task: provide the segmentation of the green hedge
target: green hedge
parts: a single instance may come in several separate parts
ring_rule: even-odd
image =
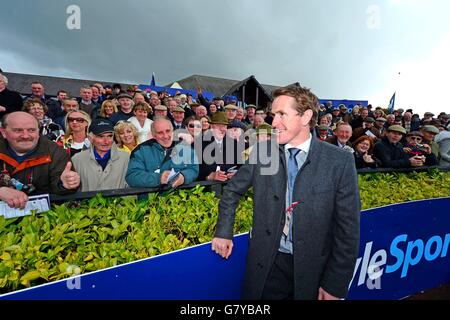
[[[73,275],[101,269],[210,241],[216,224],[218,201],[214,194],[205,192],[203,187],[198,186],[190,190],[180,190],[165,196],[150,194],[148,200],[138,202],[134,197],[120,198],[104,198],[99,195],[88,201],[53,206],[51,211],[41,214],[6,220],[0,216],[0,294],[51,281],[62,279]],[[359,175],[360,192],[363,208],[370,208],[388,204],[421,199],[450,196],[450,173],[431,171],[422,173],[394,174],[369,174]],[[247,232],[251,227],[252,199],[250,193],[241,199],[236,218],[235,233]]]

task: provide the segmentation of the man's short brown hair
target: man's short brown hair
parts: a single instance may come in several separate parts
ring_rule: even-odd
[[[311,129],[315,127],[317,123],[319,106],[319,100],[316,95],[311,92],[310,89],[302,87],[297,86],[293,87],[287,87],[276,89],[273,93],[273,99],[274,99],[280,96],[289,96],[295,99],[296,103],[296,111],[302,116],[306,110],[310,110],[314,113],[309,123]]]

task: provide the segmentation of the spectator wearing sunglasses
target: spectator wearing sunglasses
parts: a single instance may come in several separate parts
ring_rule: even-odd
[[[178,135],[178,140],[182,140],[184,144],[185,143],[190,144],[193,148],[194,146],[194,142],[197,138],[199,146],[201,146],[202,129],[202,125],[200,120],[199,119],[199,118],[194,115],[190,116],[191,117],[186,118],[183,124],[184,129],[180,130],[178,130],[177,137]]]
[[[66,130],[65,135],[63,142],[63,146],[69,153],[71,157],[75,154],[90,147],[90,142],[88,138],[88,128],[91,122],[90,116],[85,112],[81,110],[74,111],[69,111],[66,116],[65,122],[65,126]]]
[[[407,143],[404,148],[405,153],[410,157],[419,156],[424,157],[425,161],[423,165],[430,166],[437,165],[437,161],[436,157],[432,152],[431,147],[427,144],[423,142],[423,134],[418,131],[414,131],[407,133],[406,138]]]

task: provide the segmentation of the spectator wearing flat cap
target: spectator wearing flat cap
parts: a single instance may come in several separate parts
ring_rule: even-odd
[[[250,157],[251,151],[252,153],[253,148],[256,143],[262,143],[271,140],[274,133],[273,128],[270,124],[264,123],[257,127],[255,133],[251,134],[249,137],[249,147],[243,151],[243,161],[247,161]]]
[[[174,109],[173,108],[172,117],[173,117],[172,124],[174,128],[174,130],[186,129],[186,127],[183,122],[184,122],[185,116],[185,111],[182,107],[178,106]]]
[[[154,112],[154,119],[156,119],[158,117],[168,117],[168,110],[166,106],[162,105],[158,105],[153,108]]]
[[[233,139],[239,142],[244,141],[244,135],[246,128],[246,126],[240,121],[235,119],[230,121],[227,127],[227,135]]]
[[[134,125],[138,132],[139,141],[144,142],[152,138],[151,131],[151,125],[153,121],[147,117],[150,110],[150,106],[145,102],[140,102],[133,106],[133,112],[134,116],[129,118],[128,121]]]
[[[377,138],[378,139],[382,137],[379,130],[374,126],[375,120],[371,117],[366,117],[363,121],[363,126],[355,129],[350,140],[352,142],[353,142],[360,137],[364,135],[371,137],[376,143]]]
[[[433,153],[439,161],[440,159],[440,153],[439,146],[434,140],[435,136],[440,133],[439,129],[436,127],[432,125],[425,125],[419,130],[422,132],[423,136],[423,143],[427,144],[430,146]]]
[[[243,163],[241,155],[245,148],[245,143],[238,142],[227,135],[228,119],[224,112],[216,112],[211,118],[211,130],[209,130],[204,133],[202,145],[202,158],[200,162],[200,170],[198,180],[219,181],[227,181],[233,176],[235,172],[232,168],[237,169],[239,165]]]
[[[126,121],[134,115],[133,113],[133,109],[134,103],[131,96],[130,95],[126,93],[122,93],[117,96],[117,99],[119,103],[119,112],[115,113],[110,117],[110,121],[115,125],[118,121],[123,120],[121,121]]]
[[[422,157],[418,156],[410,157],[404,152],[403,145],[399,142],[406,133],[406,130],[402,127],[398,125],[391,125],[387,130],[386,136],[379,140],[375,145],[373,154],[376,158],[380,160],[382,167],[391,168],[398,168],[419,167],[423,165],[425,161]]]
[[[386,132],[386,126],[385,128],[386,119],[383,117],[379,117],[375,119],[374,128],[375,128],[379,131],[380,135],[380,137],[384,137]]]
[[[256,116],[256,106],[252,104],[248,104],[246,107],[246,116],[243,122],[248,126],[251,125],[253,125],[255,114]]]
[[[126,171],[128,167],[129,157],[128,153],[118,150],[114,142],[114,126],[112,122],[107,119],[98,118],[93,120],[89,127],[89,138],[92,146],[88,149],[76,154],[72,159],[74,167],[79,174],[81,181],[80,188],[82,192],[117,189],[127,188],[127,184],[125,180]]]
[[[237,111],[238,107],[234,105],[230,104],[229,104],[225,106],[225,112],[227,116],[229,122],[230,122],[236,118]]]
[[[333,136],[334,135],[330,134],[330,127],[324,124],[320,124],[316,129],[316,135],[319,140],[324,141],[329,138]]]
[[[440,153],[441,159],[440,157],[439,165],[442,166],[450,166],[450,124],[449,122],[446,126],[444,131],[442,131],[436,136],[434,141],[439,144]]]
[[[408,154],[409,157],[417,156],[421,156],[425,158],[424,166],[433,166],[438,164],[437,160],[435,156],[432,152],[431,147],[427,144],[423,144],[423,134],[418,131],[413,131],[406,134],[406,143],[404,147],[404,151]]]

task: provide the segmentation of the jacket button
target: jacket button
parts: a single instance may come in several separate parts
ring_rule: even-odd
[[[267,228],[266,233],[269,237],[271,234],[270,230],[268,229]]]
[[[280,198],[276,195],[274,195],[274,198],[277,202],[279,199]]]
[[[257,265],[259,268],[263,268],[263,265],[262,264],[258,262]]]

